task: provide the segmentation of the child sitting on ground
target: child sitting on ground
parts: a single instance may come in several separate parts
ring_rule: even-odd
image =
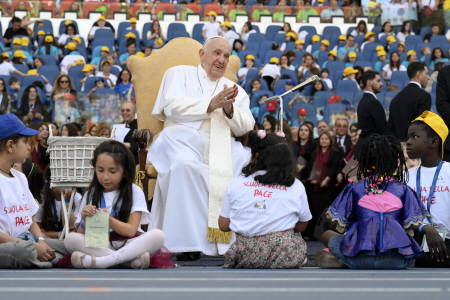
[[[408,130],[408,140],[406,144],[407,153],[411,160],[421,158],[421,166],[412,167],[409,171],[409,178],[408,185],[418,193],[420,199],[427,208],[430,213],[430,217],[424,220],[425,226],[421,226],[420,233],[424,233],[429,250],[428,252],[424,247],[425,253],[415,261],[415,267],[438,268],[450,268],[450,262],[447,248],[450,247],[450,196],[448,187],[450,180],[450,163],[442,161],[444,153],[443,145],[448,135],[449,130],[441,117],[433,112],[425,111],[422,115],[413,121]],[[423,237],[420,235],[416,235],[418,243],[421,244]],[[441,232],[445,238],[445,242],[443,239],[438,232]]]
[[[328,209],[327,216],[333,221],[337,221],[337,231],[347,234],[342,235],[332,231],[326,231],[322,239],[329,251],[321,250],[316,253],[314,261],[316,265],[323,268],[382,269],[402,269],[414,266],[414,260],[420,256],[423,251],[414,239],[414,230],[418,230],[423,223],[428,213],[418,196],[405,184],[408,180],[407,174],[401,171],[407,168],[400,142],[389,134],[372,136],[364,142],[359,159],[357,178],[362,180],[355,183],[350,183]]]
[[[71,254],[71,263],[74,268],[94,268],[101,269],[124,264],[127,268],[149,268],[151,255],[155,253],[162,247],[165,240],[165,234],[160,230],[156,229],[144,233],[140,226],[148,224],[150,217],[143,191],[133,183],[136,171],[133,154],[124,144],[114,141],[105,141],[95,149],[91,164],[95,170],[93,179],[81,202],[82,209],[75,222],[76,231],[71,233],[66,237],[65,242],[67,249]],[[110,242],[108,247],[100,248],[85,247],[85,224],[87,216],[93,217],[97,209],[109,214]]]
[[[249,132],[247,144],[251,149],[252,156],[249,164],[243,168],[242,174],[232,181],[227,189],[219,219],[219,227],[221,231],[227,232],[232,231],[236,233],[236,240],[224,256],[225,263],[223,268],[299,268],[305,263],[307,250],[307,246],[300,234],[306,228],[308,221],[312,218],[309,208],[304,186],[295,176],[295,159],[290,146],[284,137],[284,133],[271,134],[260,130]]]
[[[55,254],[55,250],[61,255],[65,254],[66,250],[62,241],[43,238],[40,228],[34,220],[34,216],[38,210],[38,205],[28,187],[27,179],[24,174],[12,168],[13,164],[21,164],[25,162],[29,151],[28,137],[38,135],[39,131],[28,128],[13,114],[0,115],[0,224],[0,265],[0,269],[10,268],[15,269],[21,268],[25,269],[32,268],[50,268],[55,265],[58,259]]]

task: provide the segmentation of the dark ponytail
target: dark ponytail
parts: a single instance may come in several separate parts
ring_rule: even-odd
[[[262,175],[258,175],[254,177],[257,182],[264,184],[277,184],[287,186],[293,185],[295,181],[295,158],[291,148],[285,138],[273,134],[267,133],[261,130],[262,131],[250,131],[248,135],[247,146],[251,148],[252,158],[251,162],[243,168],[242,173],[247,177],[258,171],[264,170],[266,173]]]

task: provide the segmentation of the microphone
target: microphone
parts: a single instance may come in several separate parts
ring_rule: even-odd
[[[265,103],[278,100],[282,97],[291,93],[295,91],[308,85],[313,84],[319,81],[320,81],[320,77],[316,75],[310,77],[300,84],[296,86],[290,90],[279,96],[274,96],[266,99],[264,102]]]

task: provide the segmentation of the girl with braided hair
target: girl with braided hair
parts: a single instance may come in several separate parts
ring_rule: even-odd
[[[362,180],[349,184],[328,209],[327,216],[333,221],[337,222],[337,231],[347,234],[342,235],[332,231],[325,232],[322,239],[324,243],[329,249],[317,251],[314,261],[316,265],[322,268],[386,269],[400,269],[413,267],[415,259],[419,257],[423,251],[413,238],[415,229],[417,231],[429,214],[415,192],[406,185],[408,175],[400,170],[406,169],[405,158],[399,141],[392,136],[387,134],[372,136],[364,142],[359,161],[357,177]]]

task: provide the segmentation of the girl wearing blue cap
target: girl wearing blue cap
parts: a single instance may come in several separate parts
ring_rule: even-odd
[[[65,254],[66,250],[62,241],[48,239],[44,240],[40,228],[34,220],[38,207],[28,187],[27,179],[24,174],[11,168],[11,165],[24,163],[30,148],[28,144],[28,137],[38,135],[39,131],[28,128],[13,114],[0,115],[0,254],[3,258],[0,262],[0,268],[50,268],[57,263],[55,248],[59,254]]]

